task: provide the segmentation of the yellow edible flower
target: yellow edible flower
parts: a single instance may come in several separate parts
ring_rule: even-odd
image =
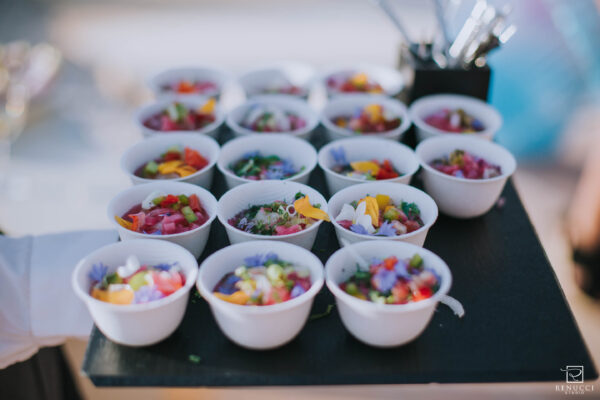
[[[94,288],[92,292],[92,297],[102,301],[107,302],[114,304],[124,305],[131,304],[134,299],[134,292],[128,289],[124,289],[116,291],[112,291],[101,290]]]
[[[379,104],[370,104],[366,106],[365,105],[364,112],[368,115],[370,123],[376,123],[382,120],[383,120],[383,107]]]
[[[321,220],[330,221],[328,214],[324,211],[311,205],[310,201],[308,196],[304,196],[294,202],[294,208],[299,214],[304,216],[310,218]]]
[[[212,114],[214,111],[216,105],[216,101],[214,98],[210,98],[207,102],[198,109],[199,114]]]
[[[132,222],[126,220],[120,217],[115,215],[115,220],[122,226],[127,229],[132,230]]]
[[[358,73],[354,75],[353,75],[350,80],[352,84],[358,87],[362,87],[367,85],[368,81],[368,76],[364,73]]]
[[[375,228],[379,226],[379,207],[376,198],[368,196],[359,201],[359,204],[365,201],[366,207],[365,214],[371,216],[372,224]]]
[[[193,167],[188,165],[184,165],[176,169],[175,172],[181,176],[179,177],[185,177],[195,173],[197,170]]]
[[[356,162],[351,162],[350,164],[353,169],[358,172],[365,173],[370,172],[372,176],[376,176],[378,174],[380,167],[375,163],[371,161],[358,161]]]
[[[183,164],[183,162],[179,160],[173,160],[171,161],[163,162],[158,165],[158,172],[161,174],[165,174],[176,173],[178,168]]]
[[[376,197],[377,203],[379,207],[379,209],[387,209],[388,206],[390,201],[390,196],[381,194],[377,194]]]
[[[235,304],[241,305],[245,305],[251,297],[249,295],[242,291],[237,291],[229,295],[228,295],[218,292],[214,292],[214,295],[218,298],[225,301]]]

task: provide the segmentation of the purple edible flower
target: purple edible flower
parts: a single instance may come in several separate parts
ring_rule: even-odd
[[[239,290],[235,287],[235,284],[242,279],[235,275],[228,275],[226,279],[219,284],[218,289],[217,287],[218,292],[228,295],[229,295]]]
[[[283,170],[280,165],[272,165],[267,169],[265,173],[265,177],[268,179],[275,180],[280,180],[284,178],[285,174]]]
[[[153,286],[144,285],[134,292],[134,304],[148,303],[149,302],[161,299],[164,295],[157,289]]]
[[[407,263],[403,260],[398,260],[398,261],[395,266],[394,271],[398,277],[410,278],[410,274],[408,271],[408,267]]]
[[[157,230],[151,233],[151,235],[162,235],[162,233],[160,229]]]
[[[382,259],[378,257],[373,257],[371,260],[371,265],[378,265],[382,263],[383,263],[383,259]]]
[[[93,264],[91,270],[88,274],[89,279],[95,282],[101,282],[107,273],[108,269],[108,267],[101,262],[98,264]]]
[[[343,147],[336,148],[338,149],[332,148],[330,151],[331,156],[333,157],[336,165],[347,165],[349,164],[346,159],[345,151]]]
[[[271,253],[263,254],[257,254],[253,256],[247,257],[244,260],[245,265],[248,267],[256,267],[264,265],[268,261],[273,261],[278,259],[278,257],[276,253],[270,252]]]
[[[464,178],[464,174],[462,170],[456,170],[454,173],[454,175],[455,177]]]
[[[169,271],[175,263],[174,264],[162,263],[157,265],[156,265],[153,267],[162,271]]]
[[[376,233],[373,234],[376,236],[384,236],[391,237],[396,236],[396,230],[389,221],[384,221]]]
[[[306,292],[304,288],[301,285],[297,284],[293,287],[293,288],[290,295],[292,299],[293,298],[298,297]]]
[[[368,232],[364,226],[357,224],[353,224],[350,226],[350,230],[355,233],[360,234],[367,235],[368,233]]]
[[[375,288],[379,291],[383,293],[389,292],[395,285],[397,280],[395,271],[388,270],[382,267],[372,278],[372,283]]]

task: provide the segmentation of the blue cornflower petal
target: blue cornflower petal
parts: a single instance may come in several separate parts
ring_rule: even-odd
[[[153,266],[157,269],[164,271],[168,271],[172,268],[172,264],[164,263],[163,263]]]
[[[379,228],[377,232],[374,233],[375,236],[384,236],[391,237],[396,236],[396,229],[391,225],[393,224],[385,220]]]
[[[455,177],[464,178],[464,172],[463,174],[462,170],[459,170],[455,171],[454,175]]]
[[[383,293],[389,292],[393,288],[397,280],[395,271],[388,270],[384,268],[380,268],[377,272],[372,278],[372,283],[377,290]]]
[[[297,169],[294,167],[293,163],[289,160],[283,160],[280,166],[282,171],[285,175],[292,175],[297,173]]]
[[[304,288],[300,285],[296,284],[293,288],[290,295],[292,299],[293,298],[298,297],[306,292]]]
[[[268,179],[276,180],[280,180],[284,178],[286,176],[285,175],[281,167],[281,165],[272,165],[267,169],[265,173],[265,177]]]
[[[266,254],[257,254],[253,256],[247,257],[244,260],[245,265],[248,267],[256,267],[264,265],[267,261],[273,261],[278,259],[278,257],[276,253],[270,252]]]
[[[245,153],[242,157],[242,159],[247,159],[256,157],[260,155],[259,151],[252,151]]]
[[[355,233],[360,234],[367,235],[368,233],[368,232],[364,226],[356,224],[352,224],[350,227],[350,230]]]
[[[237,276],[232,274],[228,276],[222,284],[217,288],[218,292],[228,295],[229,295],[239,290],[234,285],[240,280],[242,279]]]
[[[345,151],[343,147],[338,147],[340,148],[332,148],[330,151],[331,156],[333,157],[336,165],[340,165],[342,166],[347,165],[349,164],[346,159]]]
[[[152,235],[162,235],[162,233],[160,229],[159,229],[154,232],[150,234]]]
[[[161,292],[154,287],[148,285],[144,285],[137,290],[134,294],[134,304],[146,303],[152,301],[158,300],[165,296]]]
[[[91,281],[97,282],[101,282],[108,271],[108,267],[101,262],[98,264],[94,264],[93,263],[91,271],[87,274]]]
[[[395,274],[399,277],[409,278],[410,277],[410,273],[408,271],[408,267],[407,263],[403,260],[398,260],[398,261],[395,266],[394,270]]]

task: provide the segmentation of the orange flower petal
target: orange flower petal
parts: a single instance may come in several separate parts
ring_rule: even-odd
[[[308,195],[304,197],[299,199],[294,202],[294,208],[299,214],[304,216],[310,218],[321,220],[330,221],[328,214],[324,211],[311,205]]]
[[[158,172],[161,174],[165,174],[176,173],[177,168],[178,168],[184,163],[180,160],[173,160],[171,161],[163,162],[158,165]]]
[[[356,162],[351,162],[350,164],[353,169],[358,172],[365,173],[370,172],[372,176],[376,176],[381,168],[374,162],[370,161],[358,161]]]
[[[375,198],[376,198],[379,209],[386,209],[390,202],[390,196],[381,194],[377,194]]]
[[[213,294],[220,299],[228,302],[241,305],[245,305],[250,298],[245,292],[241,291],[237,291],[229,295],[228,295],[218,292],[214,292]]]
[[[205,104],[201,106],[198,110],[200,114],[212,114],[214,111],[216,105],[216,101],[214,98],[210,98]]]
[[[118,216],[115,216],[115,220],[122,226],[127,229],[132,230],[132,222],[130,222]]]

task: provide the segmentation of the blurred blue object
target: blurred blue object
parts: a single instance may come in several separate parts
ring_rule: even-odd
[[[597,4],[592,0],[566,1],[562,0],[516,0],[508,2],[514,7],[510,20],[518,26],[518,32],[506,46],[489,57],[493,72],[490,102],[499,109],[504,119],[504,124],[497,137],[497,141],[507,147],[518,157],[537,159],[549,157],[556,151],[557,141],[575,110],[586,101],[598,101],[600,93],[600,21]],[[495,5],[507,2],[494,1]]]

